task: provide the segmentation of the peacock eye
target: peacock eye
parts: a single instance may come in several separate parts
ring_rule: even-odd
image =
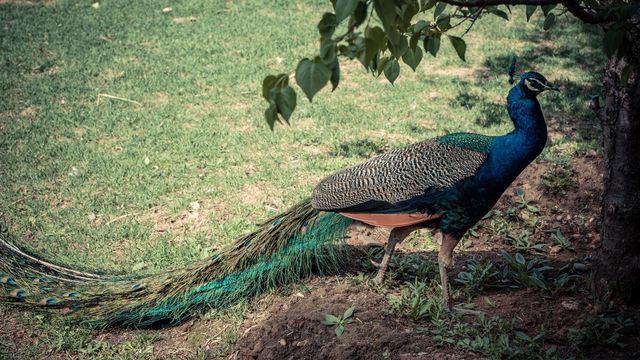
[[[530,81],[532,80],[528,78],[524,80],[525,87],[526,86],[529,90],[536,92],[540,91],[540,89],[539,89],[535,86],[533,81]]]

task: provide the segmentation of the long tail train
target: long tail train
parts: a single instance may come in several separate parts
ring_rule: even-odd
[[[315,211],[307,199],[261,225],[257,230],[240,238],[211,257],[186,268],[145,276],[100,275],[83,270],[76,270],[43,260],[36,255],[20,249],[7,230],[0,228],[0,289],[0,302],[38,311],[54,311],[68,314],[81,321],[100,327],[116,324],[138,326],[146,326],[160,322],[177,322],[202,308],[224,306],[274,287],[299,280],[315,272],[323,273],[337,270],[343,253],[340,243],[352,221],[338,214]]]

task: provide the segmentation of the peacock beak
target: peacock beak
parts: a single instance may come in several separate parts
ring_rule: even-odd
[[[546,82],[545,85],[545,90],[561,91],[560,90],[560,88],[556,85],[550,82]]]

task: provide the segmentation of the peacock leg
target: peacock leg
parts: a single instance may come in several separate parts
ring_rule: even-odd
[[[453,264],[453,251],[455,247],[460,239],[460,237],[450,234],[442,233],[442,241],[439,252],[438,257],[439,269],[441,280],[442,292],[446,308],[451,311],[451,305],[448,280],[447,271]]]
[[[413,230],[409,228],[394,228],[390,233],[385,250],[385,253],[382,260],[379,265],[379,270],[375,278],[374,277],[374,282],[378,284],[382,283],[390,261],[390,259],[394,251],[396,245],[404,240],[410,233]]]

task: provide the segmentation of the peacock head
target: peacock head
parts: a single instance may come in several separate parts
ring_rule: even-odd
[[[547,80],[544,76],[537,72],[533,71],[530,71],[525,73],[521,76],[519,84],[527,95],[534,96],[534,97],[546,90],[550,90],[559,91],[558,87]]]

